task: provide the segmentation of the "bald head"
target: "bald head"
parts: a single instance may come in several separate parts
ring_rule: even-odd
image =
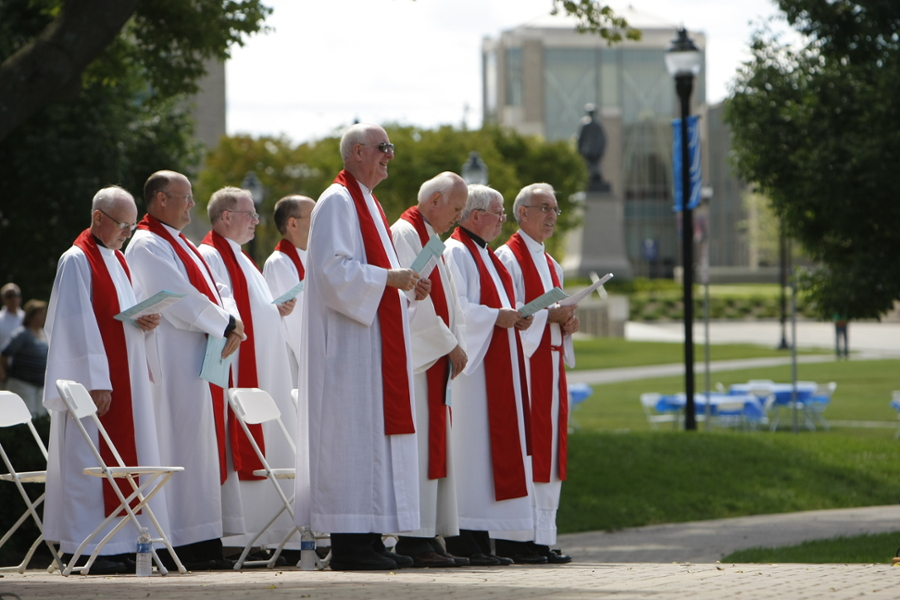
[[[309,233],[311,214],[315,206],[315,201],[311,198],[300,195],[290,195],[281,199],[276,203],[274,211],[274,219],[276,226],[282,237],[297,247],[304,250],[307,248]]]
[[[361,123],[351,126],[342,137],[340,146],[344,169],[354,176],[358,182],[371,190],[388,176],[387,164],[394,158],[394,152],[386,131],[377,125],[365,123]]]
[[[147,211],[150,215],[179,231],[191,222],[191,209],[194,205],[191,185],[189,180],[183,175],[173,171],[163,170],[152,174],[145,183],[143,193]]]
[[[422,184],[418,193],[418,206],[421,213],[432,227],[437,234],[442,234],[452,227],[459,218],[466,204],[468,189],[463,179],[457,174],[450,172],[443,172]]]

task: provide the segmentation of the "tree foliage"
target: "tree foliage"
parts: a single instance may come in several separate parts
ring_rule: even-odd
[[[164,167],[191,173],[199,162],[198,149],[192,137],[193,124],[184,107],[184,93],[194,90],[203,55],[221,56],[240,32],[262,27],[258,18],[245,16],[247,6],[260,6],[258,1],[243,2],[154,0],[140,3],[134,18],[78,77],[75,93],[51,93],[52,100],[15,128],[14,133],[0,142],[0,281],[17,281],[26,297],[48,297],[58,257],[90,222],[90,200],[99,188],[119,183],[139,199],[143,183],[149,174]],[[4,0],[0,5],[0,72],[44,35],[52,38],[65,11],[83,11],[92,1]],[[9,90],[0,83],[0,115],[4,93]],[[163,69],[166,56],[171,59],[169,71]],[[247,21],[235,27],[235,19]]]
[[[590,32],[598,34],[610,43],[620,42],[624,39],[641,40],[641,32],[629,26],[626,19],[617,15],[609,5],[602,4],[594,0],[553,0],[551,14],[555,15],[562,11],[578,20],[577,30],[582,33]]]
[[[752,43],[752,59],[738,72],[733,96],[726,105],[726,119],[733,128],[735,162],[741,177],[757,184],[793,236],[822,267],[805,278],[822,316],[830,317],[837,312],[853,318],[879,317],[900,297],[900,265],[894,256],[900,245],[900,179],[895,176],[900,155],[900,106],[896,101],[900,87],[900,4],[892,0],[780,0],[778,4],[792,26],[805,35],[806,44],[800,48],[787,46],[768,31],[757,32]]]
[[[583,188],[586,175],[583,160],[569,141],[549,142],[537,137],[526,137],[508,129],[488,127],[478,131],[462,130],[447,126],[431,130],[389,123],[385,128],[396,148],[395,155],[389,166],[389,176],[375,191],[391,223],[407,208],[416,203],[419,185],[442,171],[458,172],[472,150],[477,149],[489,169],[490,185],[505,195],[507,213],[512,214],[512,201],[520,189],[528,184],[541,181],[554,185],[562,212],[559,222],[560,232],[574,225],[570,196]],[[240,185],[247,172],[254,171],[266,188],[266,197],[261,211],[263,224],[257,230],[257,239],[262,249],[259,256],[266,256],[279,237],[271,220],[274,203],[287,194],[301,194],[316,198],[330,185],[342,167],[338,135],[315,142],[294,146],[284,138],[238,136],[223,138],[217,149],[207,155],[205,168],[200,174],[194,191],[201,211],[213,191],[227,185]],[[516,228],[511,217],[496,244],[502,243]],[[561,236],[554,236],[555,252],[561,249]]]

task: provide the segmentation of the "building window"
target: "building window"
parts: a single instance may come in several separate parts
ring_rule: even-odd
[[[522,106],[523,102],[523,78],[522,55],[521,48],[508,48],[506,51],[506,91],[505,106]]]

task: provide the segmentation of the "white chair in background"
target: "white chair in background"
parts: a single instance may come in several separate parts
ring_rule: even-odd
[[[805,414],[808,421],[814,424],[818,423],[826,430],[830,430],[830,425],[823,415],[824,412],[830,404],[832,396],[837,387],[837,382],[830,382],[826,384],[818,384],[814,393],[804,403]]]
[[[678,424],[680,417],[678,413],[674,412],[659,412],[658,407],[659,403],[663,396],[658,393],[644,393],[640,395],[640,401],[648,422],[653,429],[657,429],[659,423],[672,423],[674,428]]]
[[[87,574],[104,545],[130,521],[134,526],[137,534],[141,533],[142,525],[135,514],[143,510],[161,537],[152,539],[153,543],[164,543],[181,574],[187,571],[177,556],[167,535],[160,525],[148,503],[161,490],[174,473],[184,471],[182,466],[126,466],[96,413],[96,406],[88,391],[82,384],[67,380],[57,380],[56,386],[70,416],[96,459],[98,466],[85,468],[84,474],[106,479],[119,499],[119,506],[83,540],[62,572],[65,577],[75,571]],[[116,460],[116,465],[107,465],[81,420],[87,418],[92,419],[101,437],[105,442]],[[87,545],[93,541],[107,525],[118,518],[118,523],[99,541],[85,565],[80,567],[74,566]],[[124,478],[130,485],[132,492],[126,497],[115,480]],[[151,547],[154,560],[160,573],[164,575],[168,573],[157,554],[156,549]],[[121,517],[123,511],[127,514]]]
[[[43,539],[43,525],[36,508],[44,501],[45,493],[41,493],[37,499],[32,501],[24,487],[23,483],[46,483],[46,469],[38,471],[17,472],[1,443],[0,446],[0,455],[9,473],[0,474],[0,480],[14,483],[26,506],[26,510],[3,536],[0,540],[0,548],[5,544],[30,516],[35,523],[40,533],[19,565],[0,568],[0,572],[13,572],[24,573],[34,553],[42,541],[45,541],[58,569],[62,563],[55,547]],[[47,460],[47,449],[32,422],[31,413],[22,398],[13,392],[0,391],[0,427],[5,428],[26,424],[44,459],[44,467]]]

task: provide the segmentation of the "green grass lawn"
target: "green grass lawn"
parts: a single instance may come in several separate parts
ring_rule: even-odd
[[[881,563],[890,564],[900,545],[900,532],[895,532],[831,538],[831,539],[807,541],[797,545],[773,548],[761,547],[739,550],[723,557],[721,563],[802,563],[823,564],[854,563],[874,564]]]
[[[569,476],[563,488],[558,518],[559,532],[576,532],[773,513],[893,504],[900,500],[900,447],[893,439],[863,438],[837,433],[811,435],[684,432],[650,432],[614,433],[579,430],[569,437]]]
[[[684,361],[684,347],[682,343],[659,342],[641,342],[629,341],[619,338],[595,338],[574,339],[576,358],[576,370],[584,370],[675,363]],[[710,344],[710,360],[724,360],[767,357],[790,357],[790,352],[751,344]],[[695,347],[696,358],[700,363],[704,357],[704,346],[698,343]],[[830,354],[825,350],[800,350],[799,354]]]

